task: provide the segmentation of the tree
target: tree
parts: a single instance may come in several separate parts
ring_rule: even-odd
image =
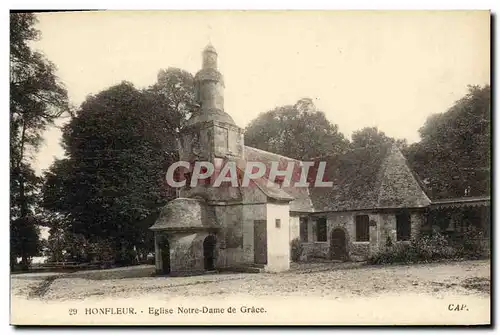
[[[36,225],[38,220],[33,217],[36,204],[36,195],[40,181],[36,176],[30,164],[32,154],[37,151],[42,140],[42,132],[64,113],[69,111],[67,93],[55,74],[56,67],[44,57],[41,53],[31,50],[28,43],[39,38],[40,34],[34,27],[37,21],[33,13],[12,13],[10,18],[10,173],[11,209],[10,213],[11,231],[11,266],[15,264],[15,258],[21,255],[23,267],[28,267],[28,258],[35,255],[37,251],[38,233]]]
[[[300,160],[312,159],[322,156],[334,155],[343,151],[347,148],[348,142],[338,130],[338,126],[328,121],[324,113],[317,110],[310,99],[301,99],[294,105],[289,105],[278,107],[270,111],[261,114],[249,124],[245,131],[245,143],[250,146]]]
[[[112,245],[117,263],[130,263],[133,248],[144,249],[152,246],[152,236],[143,223],[173,196],[165,181],[165,174],[169,165],[178,159],[177,147],[178,133],[194,100],[192,92],[193,77],[185,71],[171,68],[160,72],[157,83],[144,90],[136,89],[131,83],[123,82],[86,99],[75,117],[63,128],[63,144],[67,158],[54,163],[45,176],[43,204],[45,208],[65,214],[70,220],[71,232],[76,235],[83,235],[91,245],[105,241]]]
[[[366,127],[362,129],[354,132],[353,131],[351,144],[351,148],[355,149],[358,148],[362,148],[370,146],[376,146],[385,143],[395,143],[399,148],[403,150],[407,147],[407,143],[406,139],[395,139],[386,135],[384,132],[379,130],[378,127]]]
[[[491,138],[491,94],[490,85],[483,86],[470,86],[467,94],[459,100],[445,113],[431,115],[420,130],[421,141],[409,147],[407,154],[410,163],[422,180],[427,182],[431,197],[436,198],[458,197],[466,195],[485,195],[490,193]]]
[[[155,101],[154,106],[155,112],[160,113],[168,112],[170,123],[177,126],[176,132],[179,132],[191,115],[192,111],[197,108],[197,104],[195,100],[194,85],[194,77],[187,71],[177,68],[167,68],[159,71],[157,77],[157,82],[148,89],[147,91]]]

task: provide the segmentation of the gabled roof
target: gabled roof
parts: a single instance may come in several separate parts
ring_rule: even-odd
[[[283,201],[291,201],[295,198],[289,194],[284,190],[277,184],[269,181],[266,177],[262,177],[257,179],[252,180],[248,187],[254,186],[261,190],[267,197],[273,199]],[[251,160],[244,159],[242,160],[237,160],[237,169],[243,174],[246,168],[246,163]],[[240,189],[245,190],[241,186]],[[249,147],[245,147],[245,151],[246,149]]]
[[[333,187],[313,187],[309,189],[311,198],[315,211],[346,211],[372,209],[405,208],[416,208],[429,206],[430,201],[418,183],[407,164],[406,160],[396,145],[385,144],[383,145],[352,150],[338,156],[326,158],[325,180],[333,182]]]
[[[303,162],[288,157],[245,146],[245,158],[237,161],[237,167],[240,172],[244,172],[246,162],[263,162],[269,170],[264,177],[251,181],[269,198],[284,201],[290,201],[290,211],[306,213],[311,212],[346,211],[382,209],[413,208],[419,208],[429,206],[430,202],[408,165],[403,155],[395,145],[386,144],[379,146],[375,146],[352,150],[340,155],[316,160],[327,162],[323,181],[332,181],[333,187],[314,187],[313,183],[309,188],[305,187],[281,186],[275,183],[269,183],[269,172],[272,162],[278,162],[281,171],[288,162],[292,162],[299,167]],[[241,194],[245,189],[241,187],[228,187],[226,192],[219,188],[212,199],[225,200],[241,199]]]
[[[280,197],[284,197],[283,193],[288,195],[292,200],[290,203],[290,211],[297,212],[313,212],[314,210],[310,197],[308,188],[304,187],[301,188],[297,187],[287,187],[285,186],[281,187],[277,184],[273,184],[276,185],[271,188],[273,192],[280,192]],[[287,157],[251,147],[245,145],[245,157],[246,161],[257,162],[261,162],[265,164],[269,171],[272,162],[279,162],[279,166],[284,166],[288,162],[292,162],[300,166],[301,161]],[[263,178],[257,185],[267,184],[268,178]],[[268,177],[268,172],[265,177]]]

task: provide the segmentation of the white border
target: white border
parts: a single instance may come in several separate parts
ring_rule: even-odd
[[[341,2],[313,0],[301,1],[294,0],[280,1],[262,0],[240,1],[227,1],[185,0],[173,2],[144,0],[138,1],[102,1],[66,1],[60,0],[58,1],[9,1],[2,2],[6,8],[1,12],[2,38],[1,48],[2,62],[0,77],[4,79],[2,83],[2,101],[4,108],[2,115],[5,121],[0,123],[2,140],[1,153],[4,157],[1,174],[2,188],[4,195],[1,210],[3,219],[4,241],[1,245],[3,249],[3,264],[1,268],[4,272],[0,279],[4,282],[1,300],[4,304],[2,310],[3,319],[2,325],[9,333],[15,330],[11,327],[5,326],[9,324],[9,285],[9,270],[8,261],[9,245],[7,239],[9,235],[9,225],[7,220],[9,209],[8,201],[9,197],[8,162],[9,123],[7,110],[9,106],[9,85],[7,81],[9,77],[8,60],[9,22],[8,9],[76,9],[133,9],[137,10],[162,9],[174,9],[178,10],[195,9],[248,9],[302,9],[306,10],[319,9],[356,10],[363,9],[368,10],[373,9],[410,10],[414,9],[435,10],[445,9],[449,10],[480,9],[491,9],[493,13],[498,13],[499,0],[479,0],[465,1],[461,0],[447,1],[428,0],[412,1],[369,1],[354,0]],[[498,40],[498,18],[495,18],[496,24],[494,28],[494,35]],[[494,157],[498,155],[497,144],[495,140],[494,147]],[[495,240],[499,233],[499,229],[494,222],[495,229]],[[494,97],[498,96],[498,88],[494,86]],[[496,72],[492,80],[492,84],[496,83]],[[494,126],[497,127],[497,117],[494,117]],[[497,314],[491,320],[498,320]],[[492,62],[498,60],[497,54]],[[496,196],[493,204],[497,205]],[[497,261],[494,266],[498,268]],[[53,329],[47,329],[50,333]],[[332,331],[340,331],[339,328]],[[103,330],[93,330],[99,332]]]

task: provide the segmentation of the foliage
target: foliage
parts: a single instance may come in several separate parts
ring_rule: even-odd
[[[68,261],[83,262],[91,260],[86,250],[88,244],[88,240],[83,235],[74,233],[71,229],[70,222],[67,216],[59,215],[50,215],[50,226],[48,242],[48,255],[50,261],[59,262]]]
[[[195,100],[194,89],[194,77],[188,72],[184,70],[176,68],[169,68],[158,71],[157,82],[147,90],[155,101],[154,106],[157,113],[167,112],[169,116],[169,123],[175,126],[177,132],[184,126],[186,121],[191,115],[193,110],[197,109],[197,104]]]
[[[302,254],[303,250],[302,244],[299,238],[294,238],[290,243],[291,249],[291,253],[290,253],[292,261],[297,262],[299,261]]]
[[[434,232],[430,234],[426,234],[415,240],[412,240],[411,245],[414,252],[414,257],[416,261],[431,261],[435,260],[455,258],[458,256],[456,249],[452,247],[449,243],[448,239],[442,234],[438,232]]]
[[[387,248],[391,248],[394,244],[391,237],[388,235],[386,239],[385,247]]]
[[[131,83],[123,82],[86,99],[75,116],[63,129],[63,144],[67,158],[55,162],[46,173],[43,191],[43,205],[46,209],[64,214],[70,219],[69,230],[72,234],[81,235],[87,240],[87,249],[94,243],[101,244],[104,240],[111,246],[116,264],[132,264],[136,259],[135,247],[139,250],[152,249],[152,233],[148,231],[148,218],[152,215],[172,197],[164,178],[168,166],[177,160],[177,147],[178,133],[193,101],[192,89],[193,77],[188,73],[178,69],[168,69],[160,72],[157,83],[144,90],[138,90]]]
[[[10,221],[10,237],[11,259],[11,266],[15,268],[16,262],[14,257],[25,256],[26,258],[22,264],[24,270],[29,264],[29,258],[40,254],[42,246],[39,237],[39,229],[38,227],[39,223],[35,217],[31,216],[25,216]]]
[[[366,127],[362,129],[354,132],[351,136],[352,140],[349,146],[354,149],[367,147],[372,146],[377,146],[386,143],[395,143],[401,149],[407,148],[407,143],[405,139],[399,139],[397,140],[388,136],[382,131],[381,131],[376,127]]]
[[[423,127],[419,130],[421,141],[410,146],[405,153],[411,165],[421,179],[426,182],[429,195],[433,198],[441,198],[460,197],[466,195],[486,195],[490,193],[491,138],[491,94],[490,85],[482,87],[476,86],[470,86],[467,94],[453,105],[446,113],[432,115],[427,120]]]
[[[486,239],[483,232],[479,229],[473,226],[468,226],[464,232],[459,238],[454,241],[455,248],[457,249],[457,252],[460,256],[472,259],[487,257],[489,256],[489,249],[484,243]]]
[[[417,263],[423,262],[423,263],[441,260],[466,258],[467,259],[473,259],[480,258],[485,256],[485,251],[482,245],[482,236],[478,231],[471,228],[470,233],[464,235],[460,241],[453,241],[437,231],[427,234],[422,234],[420,237],[412,239],[409,243],[401,242],[386,246],[385,250],[374,255],[368,259],[368,264]]]
[[[387,248],[383,251],[376,254],[368,258],[367,263],[370,264],[381,264],[404,263],[410,263],[413,258],[412,250],[409,244],[405,243],[397,243],[392,246]]]
[[[281,106],[260,115],[248,125],[245,131],[245,144],[257,148],[300,160],[305,160],[323,156],[328,156],[337,154],[342,152],[347,148],[348,142],[338,130],[338,126],[329,122],[323,112],[317,111],[310,99],[301,99],[294,105]]]
[[[10,13],[10,20],[10,191],[11,263],[14,267],[16,258],[21,256],[24,269],[28,266],[29,257],[35,256],[39,252],[38,229],[39,218],[36,218],[37,194],[40,182],[30,164],[32,154],[36,152],[40,145],[43,131],[64,113],[69,111],[67,93],[55,74],[56,67],[44,57],[41,53],[31,50],[29,44],[41,36],[35,28],[37,20],[33,13]]]

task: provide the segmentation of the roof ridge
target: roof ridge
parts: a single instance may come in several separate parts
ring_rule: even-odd
[[[402,152],[401,153],[402,155],[405,160],[405,164],[408,168],[409,169],[411,174],[426,197],[431,201],[430,193],[431,193],[430,189],[427,186],[422,180],[415,170],[409,165],[408,161]]]
[[[410,178],[413,178],[414,183],[415,182],[418,189],[417,192],[421,192],[426,201],[430,204],[431,202],[430,198],[429,198],[416,177],[414,172],[409,165],[407,160],[397,145],[392,145],[384,159],[384,174],[382,177],[380,185],[379,196],[377,200],[377,204],[380,204],[381,196],[383,190],[382,186],[383,186],[386,179],[386,173],[389,166],[389,161],[391,156],[395,155],[399,156],[402,160],[402,164],[401,168],[406,170],[409,174]]]
[[[368,150],[374,148],[392,147],[394,144],[390,142],[386,142],[382,143],[373,145],[369,145],[362,147],[352,148],[348,148],[341,152],[334,154],[333,154],[311,158],[311,159],[315,160],[316,159],[325,159],[341,157],[347,154],[352,153],[357,151]]]
[[[303,162],[303,161],[298,159],[292,158],[279,154],[264,150],[253,147],[246,145],[244,146],[246,147],[255,150],[259,152],[266,153],[266,154],[270,154],[283,158],[290,160],[296,161],[299,162]]]
[[[294,197],[289,194],[281,188],[277,187],[280,191],[289,196],[289,199],[270,194],[268,190],[271,187],[269,187],[263,183],[261,186],[258,182],[253,183],[268,197],[273,199],[280,200],[289,200],[293,201]],[[261,177],[260,180],[264,180],[268,182],[270,182],[274,185],[278,186],[277,184],[264,177]],[[244,173],[246,172],[238,166],[236,164],[236,169]],[[238,188],[241,194],[241,189],[243,186],[238,185]]]
[[[427,193],[429,191],[426,186],[415,171],[412,168],[409,164],[408,160],[399,148],[397,148],[404,161],[404,164],[410,173],[410,174],[414,179],[423,194],[427,199],[431,204],[431,199]]]
[[[378,191],[376,203],[376,206],[380,207],[380,202],[382,194],[383,188],[382,186],[384,185],[386,174],[389,163],[389,158],[392,153],[392,145],[386,152],[383,160],[381,165],[380,163],[379,171],[377,171],[377,178],[380,174],[380,176],[377,180],[377,185]]]

